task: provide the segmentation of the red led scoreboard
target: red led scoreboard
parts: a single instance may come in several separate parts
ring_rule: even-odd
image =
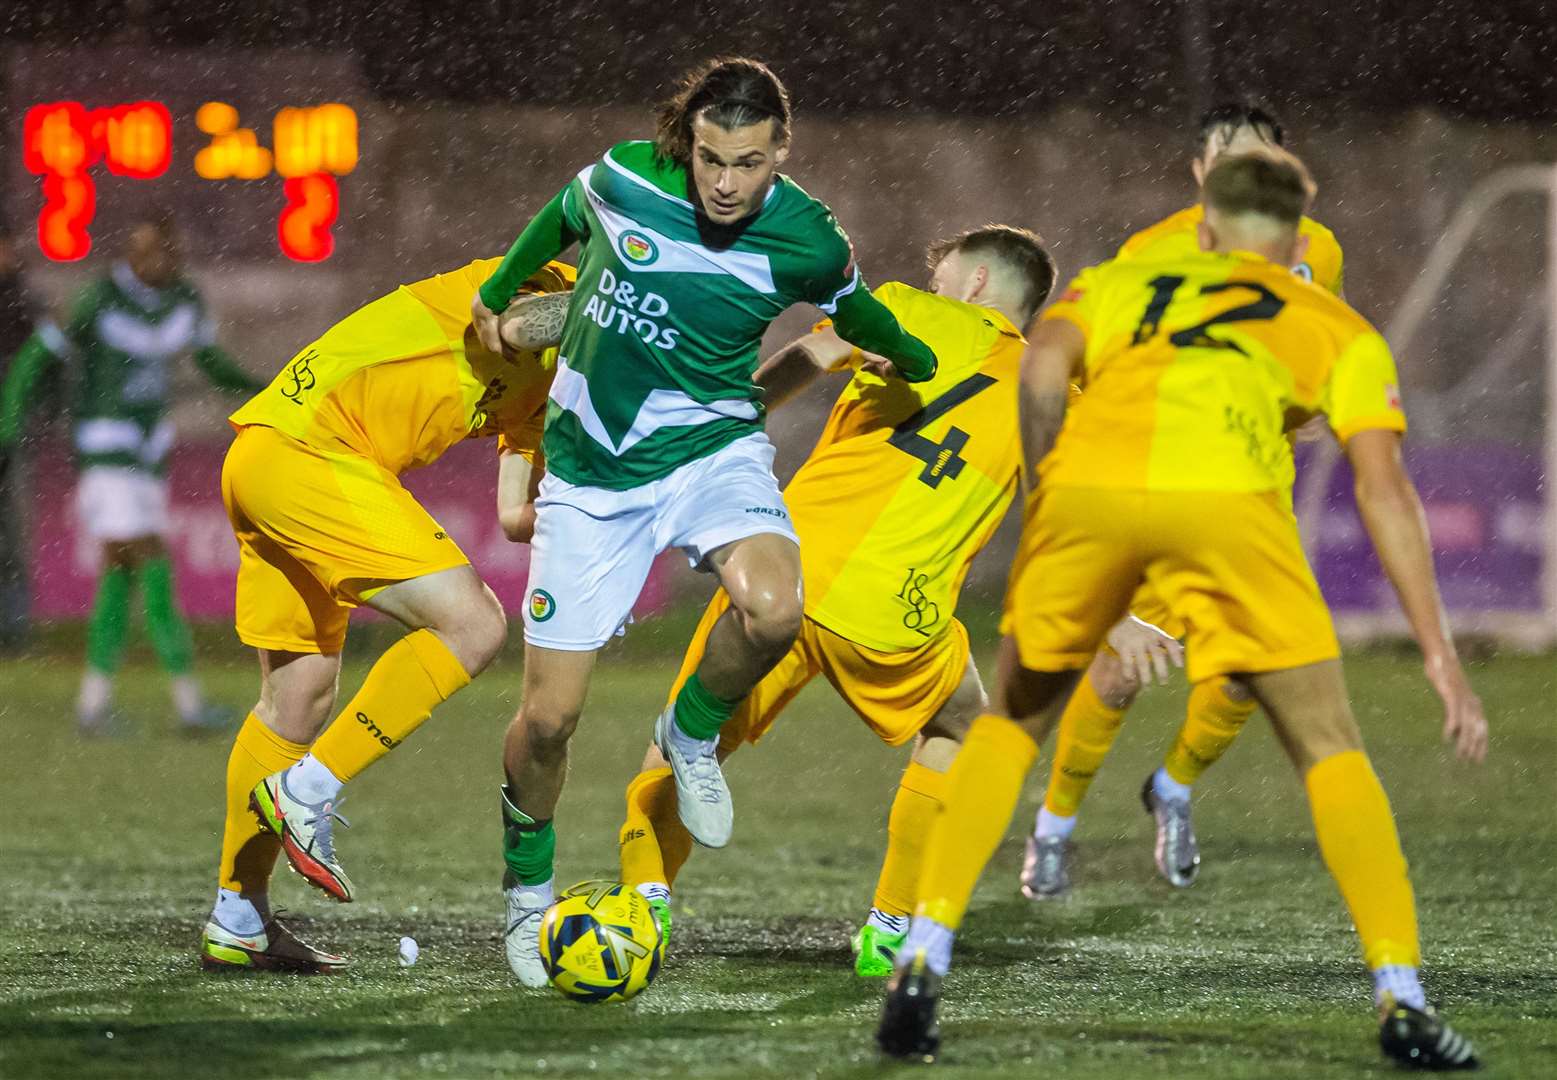
[[[91,248],[90,227],[98,205],[92,169],[99,165],[115,176],[152,181],[166,174],[175,161],[207,180],[260,180],[275,173],[284,179],[276,229],[279,250],[295,261],[315,262],[329,257],[335,244],[331,229],[339,214],[340,196],[337,178],[352,172],[358,161],[358,123],[355,111],[342,103],[280,108],[273,117],[271,149],[260,144],[254,129],[240,126],[240,114],[230,103],[203,102],[190,120],[193,154],[178,154],[182,127],[162,101],[146,100],[91,109],[76,100],[36,104],[24,114],[23,157],[27,171],[42,177],[42,205],[37,218],[37,241],[44,254],[57,262],[83,258]]]
[[[38,249],[50,260],[70,263],[93,251],[94,232],[114,229],[151,208],[172,210],[197,255],[260,261],[279,258],[315,264],[352,247],[347,206],[362,203],[361,177],[342,181],[358,171],[363,143],[360,74],[350,59],[300,51],[215,53],[128,48],[7,51],[6,112],[12,119],[0,143],[12,161],[5,216],[18,225],[35,224]]]

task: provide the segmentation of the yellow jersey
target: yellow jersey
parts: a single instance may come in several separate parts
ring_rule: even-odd
[[[884,651],[917,650],[949,627],[970,562],[999,524],[1017,489],[1020,455],[1016,408],[1018,368],[1026,340],[1001,312],[889,282],[874,292],[906,330],[930,346],[940,362],[936,376],[917,385],[858,371],[834,404],[816,447],[785,490],[785,500],[800,538],[807,616],[859,645]]]
[[[1125,241],[1117,253],[1117,258],[1144,258],[1157,261],[1193,256],[1200,251],[1198,226],[1204,218],[1204,206],[1197,203],[1135,234]],[[1339,296],[1343,293],[1344,279],[1343,253],[1335,234],[1324,225],[1306,216],[1300,220],[1299,234],[1309,241],[1302,260],[1292,268],[1293,272]]]
[[[362,454],[396,475],[428,463],[465,438],[499,435],[507,445],[535,460],[556,362],[555,349],[506,357],[489,352],[476,337],[470,318],[471,298],[501,260],[479,259],[459,269],[405,285],[353,312],[293,357],[269,386],[228,417],[233,426],[267,425],[320,450]],[[525,286],[536,293],[571,289],[575,268],[557,261],[545,265]]]
[[[1285,433],[1321,411],[1343,444],[1359,430],[1406,430],[1394,361],[1382,336],[1341,299],[1262,257],[1248,252],[1199,253],[1176,259],[1121,258],[1083,271],[1042,317],[1069,321],[1087,336],[1081,394],[1073,403],[1054,448],[1041,464],[1042,485],[1138,489],[1152,491],[1287,492],[1292,461]]]

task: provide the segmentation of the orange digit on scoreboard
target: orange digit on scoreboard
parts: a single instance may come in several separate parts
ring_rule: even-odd
[[[66,101],[39,105],[29,109],[24,118],[23,153],[27,170],[43,177],[44,204],[38,215],[38,245],[48,258],[59,261],[71,261],[86,257],[92,245],[88,228],[95,212],[95,188],[87,169],[97,160],[99,148],[92,138],[92,120],[82,103]]]
[[[282,251],[290,258],[303,262],[315,262],[328,258],[333,250],[334,242],[330,229],[338,216],[339,200],[338,184],[335,177],[326,173],[317,173],[312,175],[287,178],[284,185],[286,203],[278,219],[278,241]]]

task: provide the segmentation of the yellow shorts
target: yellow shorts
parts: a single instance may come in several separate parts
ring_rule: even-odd
[[[349,610],[385,585],[468,564],[460,548],[388,470],[359,455],[321,451],[267,426],[242,427],[224,459],[222,496],[240,548],[235,621],[239,639],[253,647],[300,652],[338,653],[344,641]]]
[[[970,653],[968,635],[962,624],[953,617],[944,633],[915,651],[883,652],[854,643],[806,617],[790,651],[756,687],[720,731],[721,748],[730,753],[743,742],[757,743],[793,698],[818,674],[824,675],[840,695],[881,740],[894,746],[909,742],[953,694],[965,675]],[[691,642],[668,700],[672,702],[702,659],[709,635],[717,619],[730,607],[727,594],[720,589],[709,604]]]
[[[1339,649],[1328,610],[1303,553],[1292,513],[1275,493],[1153,492],[1057,487],[1043,492],[1029,504],[1007,592],[1002,632],[1015,638],[1024,667],[1042,672],[1086,667],[1110,626],[1129,609],[1143,581],[1184,624],[1191,682],[1231,673],[1282,670],[1338,657]]]

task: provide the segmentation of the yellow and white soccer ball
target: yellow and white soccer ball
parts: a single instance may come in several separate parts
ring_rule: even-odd
[[[540,955],[552,985],[565,996],[586,1003],[625,1001],[643,991],[658,974],[663,956],[663,944],[658,923],[645,899],[636,890],[616,881],[588,881],[567,889],[545,913],[540,932]]]

